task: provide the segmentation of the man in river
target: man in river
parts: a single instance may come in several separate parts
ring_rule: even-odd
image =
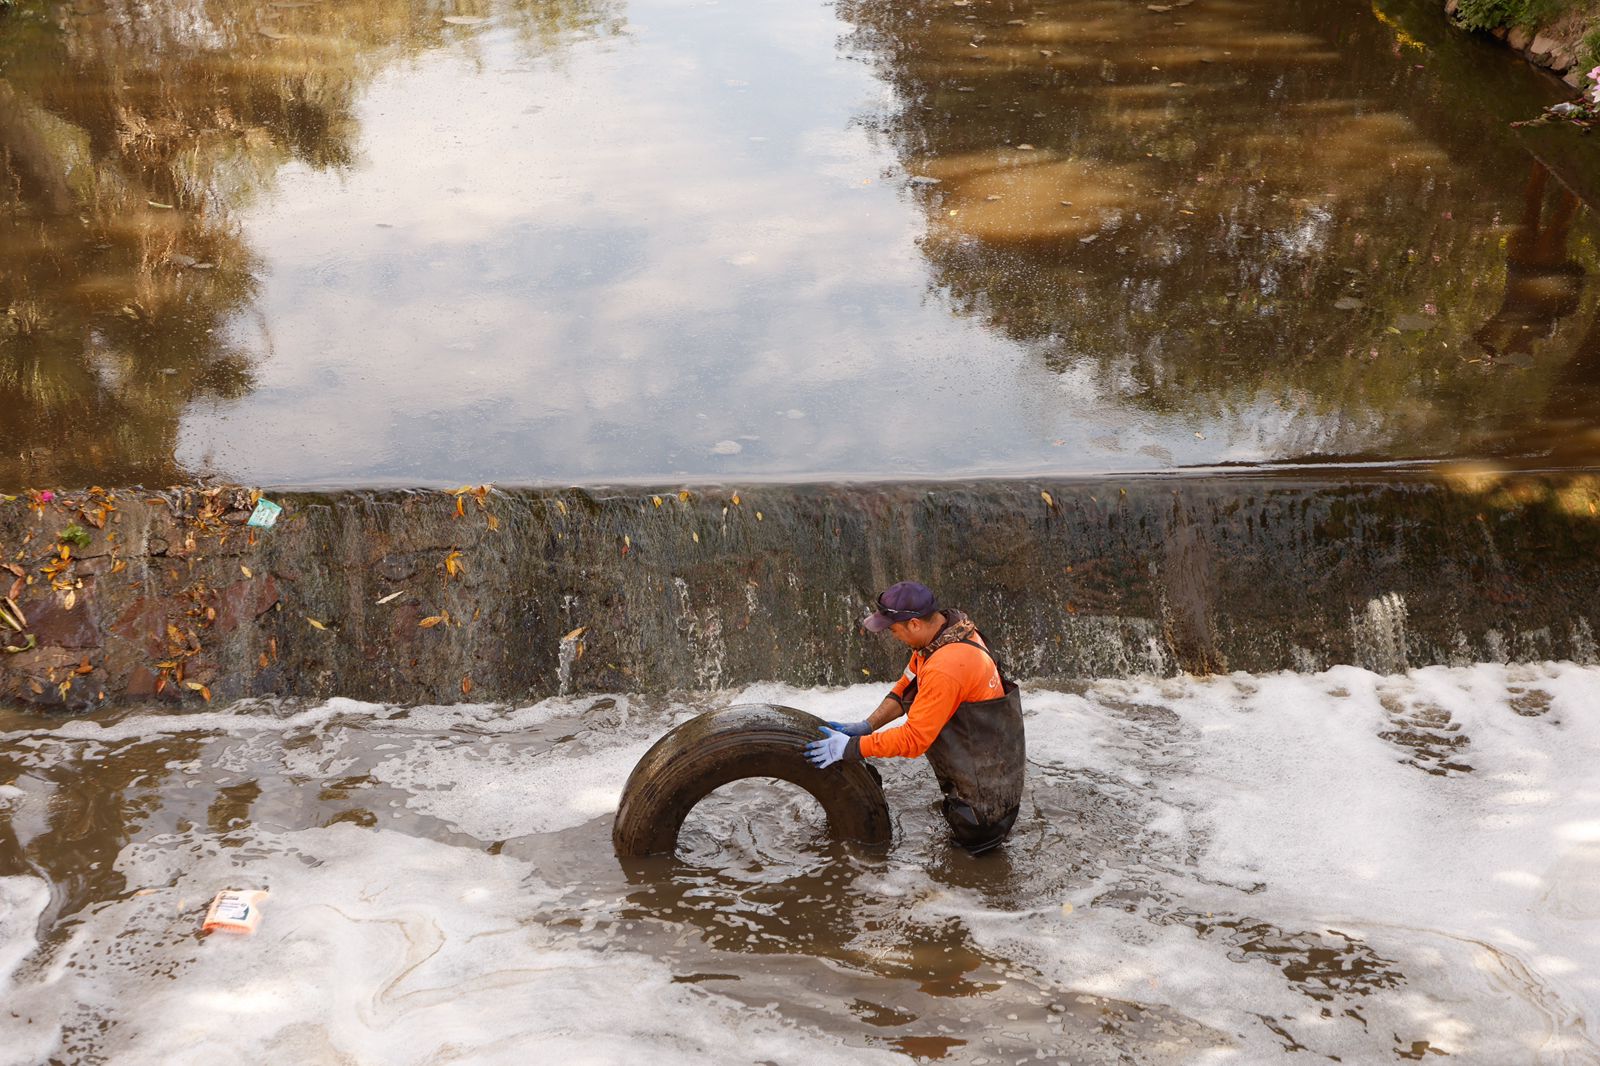
[[[877,609],[861,623],[870,632],[886,632],[911,649],[910,663],[890,692],[866,720],[852,723],[830,722],[822,730],[824,738],[806,745],[806,757],[818,768],[865,758],[927,756],[944,794],[942,809],[958,843],[976,855],[1002,843],[1012,828],[1019,809],[1025,766],[1024,734],[1018,687],[1006,678],[971,619],[959,610],[940,607],[934,593],[922,584],[906,581],[891,586],[877,598]],[[905,723],[878,733],[878,729],[904,715]]]

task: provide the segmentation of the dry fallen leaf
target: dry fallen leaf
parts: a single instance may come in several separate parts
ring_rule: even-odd
[[[404,594],[404,590],[400,590],[387,595],[377,600],[375,604],[382,605],[388,603]]]
[[[210,702],[211,698],[211,694],[209,688],[200,682],[190,681],[186,681],[184,684],[186,688],[199,693],[206,702]]]
[[[587,626],[579,626],[562,637],[560,642],[564,643],[575,640],[586,632]]]
[[[449,576],[455,577],[465,570],[464,564],[460,562],[462,552],[458,550],[452,550],[446,557],[444,565]]]
[[[320,631],[327,631],[327,626],[315,619],[308,616],[307,615],[306,620],[311,626]]]
[[[1041,490],[1041,497],[1047,506],[1054,507],[1054,502],[1051,494],[1047,491]]]
[[[253,573],[249,567],[241,564],[240,570],[244,577],[248,579],[253,577]]]
[[[422,628],[432,628],[440,624],[446,620],[446,616],[442,614],[439,615],[429,616],[419,621],[418,625]]]
[[[461,691],[463,695],[469,695],[473,687],[473,682],[470,675],[462,678],[461,687]]]
[[[656,508],[659,508],[664,504],[660,496],[652,496],[652,502]]]

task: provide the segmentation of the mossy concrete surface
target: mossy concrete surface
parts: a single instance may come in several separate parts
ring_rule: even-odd
[[[877,591],[900,578],[918,578],[973,615],[1016,675],[1050,682],[1150,672],[1309,669],[1350,662],[1380,670],[1476,660],[1596,659],[1592,620],[1600,578],[1600,481],[1590,474],[1381,477],[1248,476],[676,490],[274,493],[286,512],[270,531],[245,526],[255,495],[237,488],[28,493],[0,506],[0,591],[12,592],[0,626],[0,700],[72,710],[125,702],[196,706],[250,696],[351,697],[389,702],[523,701],[564,692],[722,688],[765,679],[812,685],[892,679],[904,651],[857,627]]]

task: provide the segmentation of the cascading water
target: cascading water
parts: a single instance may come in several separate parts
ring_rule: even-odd
[[[84,493],[0,511],[0,549],[35,580],[18,594],[28,627],[6,639],[35,646],[0,658],[0,698],[79,710],[127,701],[189,702],[263,695],[371,698],[404,702],[534,698],[561,693],[707,689],[774,679],[804,685],[847,682],[898,670],[894,653],[856,628],[875,592],[897,578],[920,578],[977,619],[1018,676],[1050,681],[1149,674],[1322,669],[1345,662],[1391,673],[1431,663],[1595,659],[1590,589],[1600,586],[1600,482],[1582,473],[1467,483],[1441,476],[1245,476],[942,485],[766,486],[688,491],[508,490],[482,493],[469,508],[445,493],[281,495],[287,516],[270,532],[241,528],[249,497],[229,490],[116,495],[109,520],[63,559],[61,545],[37,533],[69,524],[93,502]]]

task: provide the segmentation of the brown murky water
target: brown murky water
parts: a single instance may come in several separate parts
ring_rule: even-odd
[[[1189,465],[1356,456],[1383,459],[1499,454],[1592,460],[1599,358],[1595,217],[1580,201],[1593,149],[1507,127],[1560,94],[1552,79],[1448,28],[1425,0],[1300,4],[1224,0],[1155,6],[1124,0],[785,3],[666,0],[205,3],[18,0],[0,20],[0,408],[0,485],[151,481],[209,472],[258,483],[386,483],[1126,471]]]
[[[1038,1048],[1095,1062],[1180,1060],[1183,1052],[1223,1043],[1221,1036],[1171,1010],[1077,992],[975,945],[957,918],[914,919],[903,889],[886,887],[908,865],[830,843],[811,798],[781,782],[743,782],[722,790],[693,813],[676,859],[619,862],[610,854],[610,818],[602,815],[568,827],[540,802],[561,807],[573,797],[546,793],[523,776],[545,763],[610,761],[617,740],[643,734],[628,701],[605,698],[566,705],[540,725],[509,730],[493,716],[451,714],[412,726],[408,712],[384,712],[381,726],[355,703],[343,714],[250,722],[240,731],[187,730],[121,737],[106,743],[15,733],[0,760],[0,780],[15,788],[0,841],[0,875],[38,875],[50,885],[45,955],[73,956],[93,912],[139,900],[164,913],[174,940],[205,903],[125,858],[130,845],[149,841],[162,851],[293,855],[282,843],[320,828],[346,827],[513,859],[525,868],[525,884],[549,884],[556,895],[513,908],[570,947],[646,954],[666,965],[672,983],[707,987],[753,1011],[781,1002],[783,1017],[841,1035],[847,1045],[893,1050],[917,1060],[1032,1057]],[[1045,826],[1028,853],[981,862],[926,844],[938,839],[930,809],[907,811],[902,827],[933,877],[912,896],[974,891],[1004,907],[1025,883],[1047,881],[1054,892],[1087,885],[1110,856],[1103,852],[1050,871],[1036,857],[1059,832]],[[57,1002],[64,1039],[50,1061],[116,1062],[120,1046],[139,1054],[132,1016]],[[129,949],[117,966],[84,966],[98,978],[173,976],[185,970],[164,935]],[[492,780],[436,777],[438,754],[456,767],[492,768]],[[41,722],[0,717],[0,728],[32,730]],[[1106,837],[1100,847],[1122,852],[1127,845]],[[556,824],[530,836],[525,828],[542,821]]]
[[[1345,667],[1324,674],[1102,683],[1077,692],[1029,692],[1029,788],[1018,830],[1004,850],[976,860],[945,844],[932,777],[920,763],[884,763],[897,837],[888,853],[864,854],[828,842],[812,799],[780,782],[743,782],[719,791],[692,814],[674,858],[621,864],[610,854],[610,821],[622,779],[657,735],[713,701],[591,697],[521,707],[388,708],[342,700],[306,708],[241,705],[221,714],[56,720],[0,715],[0,1062],[195,1062],[294,1055],[301,1062],[519,1062],[535,1046],[552,1061],[776,1062],[1213,1063],[1291,1060],[1304,1051],[1347,1062],[1448,1054],[1455,1062],[1580,1062],[1595,1057],[1593,892],[1600,886],[1600,810],[1595,803],[1596,670],[1554,665],[1434,669],[1387,677]],[[1449,718],[1474,760],[1445,774],[1407,755],[1390,730],[1401,716]],[[197,933],[206,901],[221,887],[269,889],[262,931],[246,941]],[[748,692],[839,715],[870,699],[862,688]]]

